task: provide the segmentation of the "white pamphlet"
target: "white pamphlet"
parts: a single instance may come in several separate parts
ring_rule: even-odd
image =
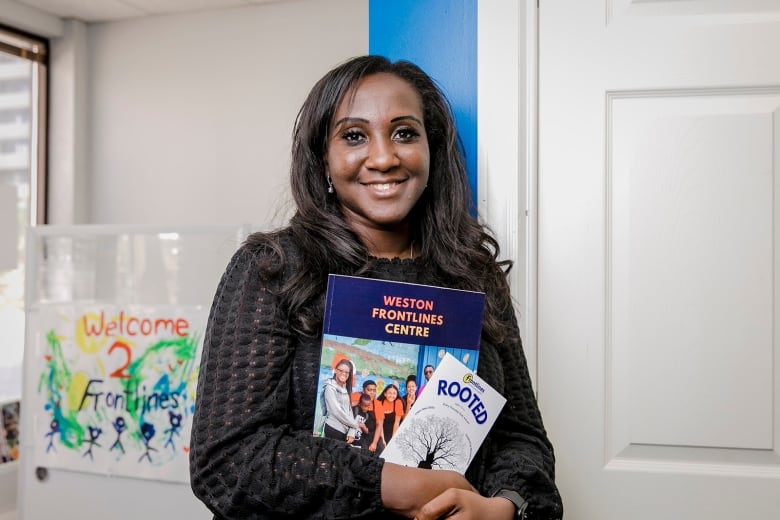
[[[505,403],[506,399],[455,357],[447,353],[436,368],[431,378],[381,455],[387,461],[406,466],[452,470],[464,473],[490,430]]]

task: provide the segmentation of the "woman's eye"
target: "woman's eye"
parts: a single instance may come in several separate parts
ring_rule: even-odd
[[[355,130],[349,130],[342,133],[342,138],[349,143],[357,143],[361,142],[364,138],[363,133]]]
[[[396,138],[402,141],[409,141],[413,140],[419,136],[419,133],[415,129],[411,128],[401,128],[396,131]]]

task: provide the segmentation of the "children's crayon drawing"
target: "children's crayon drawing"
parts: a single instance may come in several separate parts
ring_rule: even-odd
[[[199,360],[207,310],[199,306],[101,306],[72,305],[43,308],[31,316],[36,385],[34,400],[26,409],[34,414],[35,465],[112,475],[180,482],[189,482],[188,465],[190,423],[194,408]]]

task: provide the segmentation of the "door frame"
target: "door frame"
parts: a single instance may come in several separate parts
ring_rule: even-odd
[[[480,217],[490,225],[501,246],[501,258],[513,259],[515,263],[509,278],[511,292],[515,301],[521,335],[533,387],[538,392],[537,295],[537,195],[538,173],[537,162],[538,117],[538,4],[536,0],[495,0],[490,2],[480,1],[478,7],[478,181],[478,209]]]

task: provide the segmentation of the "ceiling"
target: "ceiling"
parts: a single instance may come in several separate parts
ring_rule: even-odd
[[[136,17],[189,12],[278,2],[290,0],[15,0],[16,2],[62,18],[74,18],[86,22],[99,22],[112,21]]]

